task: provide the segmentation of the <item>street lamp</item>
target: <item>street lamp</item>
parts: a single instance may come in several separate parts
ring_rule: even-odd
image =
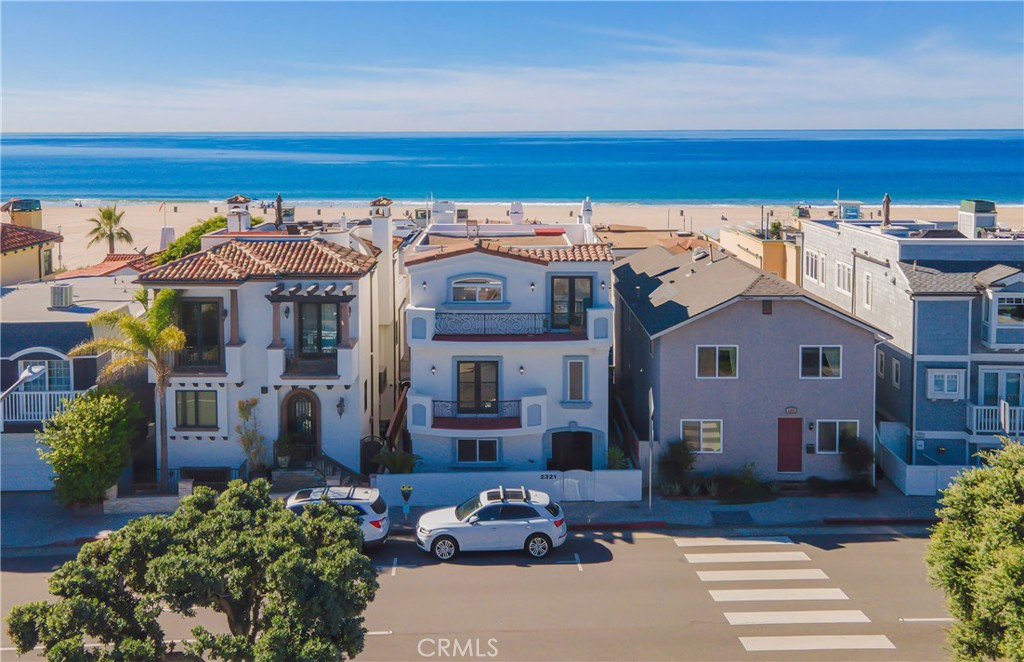
[[[46,367],[43,365],[36,364],[27,367],[23,370],[13,385],[3,392],[0,396],[0,401],[3,401],[7,396],[21,385],[35,380],[42,376],[46,373]]]

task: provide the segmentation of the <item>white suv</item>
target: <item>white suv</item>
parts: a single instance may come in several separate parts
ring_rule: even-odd
[[[462,551],[523,550],[535,558],[544,558],[551,549],[561,546],[566,540],[567,528],[562,510],[557,503],[551,502],[547,494],[523,488],[511,489],[498,488],[480,493],[457,507],[436,510],[426,513],[418,521],[416,532],[417,545],[423,550],[431,552],[440,560],[447,561]]]
[[[387,504],[381,499],[378,489],[357,487],[325,487],[299,490],[288,497],[284,506],[299,516],[306,506],[326,502],[339,506],[351,507],[357,512],[365,546],[383,545],[389,536],[390,524]]]

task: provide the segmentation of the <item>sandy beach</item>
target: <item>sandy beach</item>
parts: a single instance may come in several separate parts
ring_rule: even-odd
[[[685,205],[679,206],[617,204],[594,202],[593,223],[598,226],[617,224],[665,228],[685,229],[699,231],[727,225],[760,224],[761,206],[703,205]],[[226,203],[168,202],[162,211],[158,203],[118,204],[118,209],[124,211],[123,226],[129,229],[134,240],[132,245],[117,244],[117,252],[143,251],[152,252],[159,250],[160,232],[165,223],[179,236],[198,221],[226,211]],[[87,220],[97,214],[97,207],[108,203],[96,203],[83,207],[49,204],[43,200],[43,225],[45,229],[61,232],[65,238],[59,249],[59,266],[70,269],[93,265],[102,260],[107,250],[106,242],[87,247],[87,234],[92,226]],[[338,220],[344,214],[348,219],[367,217],[369,206],[339,206],[296,206],[296,220]],[[580,203],[524,203],[525,218],[550,223],[569,222],[571,213],[578,213]],[[954,205],[917,207],[893,205],[893,218],[898,219],[929,220],[956,220],[958,207]],[[506,220],[507,205],[458,203],[459,208],[468,208],[470,217],[479,220]],[[1024,227],[1024,206],[1003,206],[998,208],[998,220],[1001,225],[1017,229]],[[764,214],[772,220],[790,220],[793,208],[785,205],[764,206]],[[419,205],[402,205],[395,203],[393,215],[399,219]],[[862,207],[864,216],[880,217],[880,204]],[[830,207],[813,207],[812,218],[827,218]],[[261,215],[257,207],[253,214]]]

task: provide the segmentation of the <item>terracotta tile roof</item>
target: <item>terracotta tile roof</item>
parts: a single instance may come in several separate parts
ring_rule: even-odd
[[[40,229],[16,225],[12,223],[0,223],[0,252],[7,252],[32,246],[50,241],[60,242],[64,239],[60,234]]]
[[[168,263],[145,272],[137,280],[143,284],[154,283],[215,282],[238,283],[251,279],[260,279],[290,277],[305,277],[358,276],[369,272],[377,260],[351,249],[320,239],[301,238],[278,240],[234,240]]]
[[[251,199],[248,197],[240,194],[236,194],[225,201],[229,204],[245,204],[251,202]]]
[[[565,248],[526,248],[514,246],[505,246],[495,242],[482,240],[454,243],[412,254],[406,258],[405,264],[409,265],[476,252],[498,255],[546,265],[551,262],[574,262],[615,261],[609,244],[579,244]]]
[[[105,276],[113,274],[120,270],[128,268],[138,272],[143,272],[156,266],[155,259],[161,252],[151,254],[123,253],[108,254],[101,263],[94,265],[64,272],[55,276],[58,280],[63,279],[94,276]]]

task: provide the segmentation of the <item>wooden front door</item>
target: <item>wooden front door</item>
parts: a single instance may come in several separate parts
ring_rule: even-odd
[[[802,471],[802,418],[778,418],[778,471],[784,473],[797,473]]]

